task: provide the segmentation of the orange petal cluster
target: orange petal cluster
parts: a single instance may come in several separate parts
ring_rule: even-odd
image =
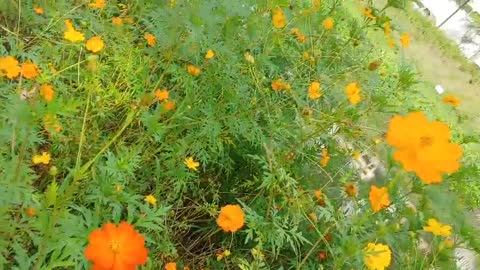
[[[117,226],[112,223],[106,223],[99,229],[94,230],[89,237],[89,244],[85,251],[86,258],[93,263],[93,269],[110,270],[123,269],[127,270],[134,269],[139,265],[143,265],[147,262],[148,251],[145,246],[145,241],[142,235],[130,224],[126,222],[122,222]]]
[[[390,122],[386,137],[386,142],[397,149],[393,155],[394,159],[400,163],[406,171],[415,172],[420,179],[426,184],[438,183],[442,181],[442,174],[447,173],[454,173],[459,169],[460,165],[459,161],[463,153],[461,146],[457,144],[450,142],[450,129],[445,123],[437,121],[429,121],[426,117],[423,112],[412,112],[404,116],[398,115],[394,116]]]
[[[219,215],[217,219],[217,223],[219,227],[223,229],[226,232],[235,232],[242,228],[244,224],[245,215],[243,211],[239,205],[227,205],[222,207]]]

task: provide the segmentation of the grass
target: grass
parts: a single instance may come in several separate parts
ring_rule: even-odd
[[[413,40],[410,47],[404,50],[405,57],[415,63],[417,68],[421,75],[425,91],[434,91],[433,87],[438,84],[442,85],[447,92],[456,94],[462,101],[459,110],[469,116],[471,120],[465,127],[466,131],[472,131],[476,132],[480,131],[480,120],[478,117],[480,110],[478,106],[480,103],[480,69],[463,55],[456,43],[451,40],[428,19],[415,10],[410,7],[407,13],[393,10],[389,12],[391,17],[395,19],[395,24],[399,26],[402,30],[411,34]]]

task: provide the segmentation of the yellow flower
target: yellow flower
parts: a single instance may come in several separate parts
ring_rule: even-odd
[[[190,64],[188,64],[187,67],[187,71],[190,75],[197,76],[200,74],[201,70],[200,68],[194,65]]]
[[[47,84],[42,84],[40,88],[40,96],[42,97],[48,102],[52,101],[54,96],[54,91],[52,86]]]
[[[121,192],[122,190],[122,186],[120,184],[116,184],[115,187],[115,191],[117,192]]]
[[[409,46],[410,42],[409,34],[407,33],[403,33],[400,38],[400,43],[401,41],[402,47],[404,47],[405,48]]]
[[[227,249],[227,251],[226,249],[223,253],[225,257],[227,257],[231,255],[231,251]]]
[[[87,50],[92,51],[90,52],[96,53],[102,50],[105,44],[104,43],[100,36],[95,36],[91,38],[86,42],[86,46]]]
[[[227,205],[222,207],[219,215],[216,221],[218,226],[226,232],[235,232],[239,230],[244,225],[244,221],[245,215],[243,211],[239,205]]]
[[[388,21],[384,23],[384,32],[386,37],[389,37],[390,36],[392,31],[391,27],[390,22],[389,23]]]
[[[447,237],[451,235],[451,226],[449,225],[444,225],[437,221],[436,219],[432,218],[428,220],[427,224],[428,225],[423,227],[424,231],[433,233],[434,235],[439,236],[443,236]]]
[[[325,30],[329,30],[333,29],[334,25],[334,21],[333,18],[329,17],[325,19],[324,19],[322,23],[323,26]]]
[[[205,59],[211,59],[215,56],[215,52],[212,50],[210,49],[206,52]]]
[[[187,167],[188,168],[192,170],[197,171],[200,164],[191,157],[187,157],[184,162],[184,163]]]
[[[377,186],[373,185],[372,184],[371,189],[369,194],[369,198],[371,205],[371,207],[374,212],[377,212],[383,209],[388,207],[391,203],[389,198],[388,189],[385,187],[378,188]]]
[[[5,77],[12,79],[18,76],[22,70],[20,66],[18,65],[19,63],[14,57],[10,56],[5,56],[7,57],[0,57],[0,76]]]
[[[112,24],[116,26],[123,26],[123,21],[121,17],[113,17],[112,20]]]
[[[373,10],[371,8],[367,8],[363,7],[362,10],[363,14],[368,18],[371,19],[375,19],[376,17],[372,14]]]
[[[64,39],[69,40],[67,41],[76,42],[82,41],[85,39],[84,34],[74,29],[74,27],[72,22],[70,19],[66,19],[68,20],[65,20],[65,25],[67,29],[68,30],[64,32]]]
[[[34,5],[33,10],[34,10],[36,14],[41,15],[45,14],[44,13],[44,9],[36,5]]]
[[[286,25],[286,18],[282,8],[278,7],[279,8],[274,8],[272,11],[272,23],[275,28],[280,29],[284,28]]]
[[[49,164],[49,163],[51,159],[50,154],[46,152],[42,152],[42,154],[40,155],[34,155],[32,159],[33,164],[35,164],[36,165],[41,163],[46,165]]]
[[[100,9],[105,7],[106,5],[105,0],[95,0],[95,2],[89,4],[88,6],[91,8],[95,8]]]
[[[361,90],[357,83],[355,82],[351,82],[353,83],[348,84],[345,90],[345,92],[347,95],[350,103],[354,105],[358,104],[361,100],[360,92]]]
[[[320,90],[320,84],[318,81],[314,81],[309,85],[308,90],[308,95],[310,99],[315,100],[319,99],[322,95],[321,91]]]
[[[391,250],[387,245],[371,243],[368,244],[364,251],[365,252],[364,257],[364,261],[366,265],[369,270],[384,270],[390,265],[391,261]]]
[[[144,36],[145,40],[146,39],[148,46],[153,47],[156,43],[156,38],[153,34],[149,33],[145,33]]]
[[[312,6],[313,10],[319,10],[321,6],[321,1],[319,0],[312,0]]]
[[[151,205],[156,206],[157,202],[157,199],[151,194],[149,195],[147,195],[144,200],[146,200],[144,201]]]
[[[420,179],[426,184],[441,183],[443,173],[453,173],[459,170],[460,165],[459,161],[463,154],[463,151],[460,145],[450,142],[450,129],[445,123],[437,121],[429,121],[422,112],[412,112],[405,116],[397,115],[390,121],[388,130],[386,136],[386,142],[397,149],[392,155],[396,161],[400,162],[405,170],[411,172],[415,172]]]
[[[447,95],[442,98],[442,102],[443,102],[450,105],[455,107],[459,105],[460,105],[460,100],[455,96],[451,94]]]
[[[322,158],[320,162],[321,167],[326,167],[330,159],[330,156],[328,154],[328,150],[325,148],[323,148],[322,151]]]
[[[36,64],[29,62],[25,62],[27,63],[23,63],[21,67],[22,76],[27,79],[31,79],[35,78],[40,74],[40,70]]]

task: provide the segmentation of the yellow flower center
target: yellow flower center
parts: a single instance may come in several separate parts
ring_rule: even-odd
[[[110,248],[113,253],[119,253],[120,249],[120,244],[118,240],[112,240],[110,243]]]
[[[433,143],[433,138],[430,136],[424,136],[420,137],[420,146],[423,147],[431,146]]]

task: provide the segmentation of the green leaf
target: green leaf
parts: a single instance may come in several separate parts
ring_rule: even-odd
[[[47,187],[46,193],[45,191],[46,206],[49,207],[53,205],[55,205],[57,199],[58,191],[58,185],[55,180]]]

